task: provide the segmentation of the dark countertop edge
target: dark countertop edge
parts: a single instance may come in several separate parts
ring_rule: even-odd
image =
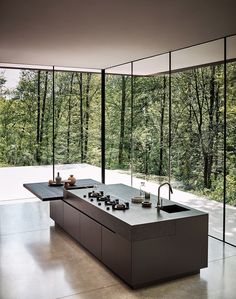
[[[23,186],[25,188],[30,192],[36,196],[38,198],[43,201],[46,201],[44,200],[37,194],[36,195],[34,191],[33,193],[33,191],[29,189],[28,184],[29,183],[24,183]]]
[[[23,187],[25,188],[34,195],[42,201],[47,201],[62,200],[64,196],[63,195],[64,186],[62,185],[63,186],[51,187],[52,188],[59,188],[62,192],[62,196],[56,196],[54,195],[50,197],[51,196],[47,196],[47,198],[45,198],[41,196],[37,193],[32,190],[31,185],[38,185],[42,184],[46,186],[50,186],[47,184],[49,183],[44,181],[42,182],[24,183],[23,182]],[[103,184],[92,179],[89,179],[85,178],[80,180],[91,180],[95,182],[98,185]],[[81,189],[84,188],[88,188],[92,186],[90,185],[86,185],[88,186],[83,186]],[[70,189],[66,189],[69,190],[76,190],[76,188],[72,188]],[[77,188],[79,189],[81,188]]]
[[[129,224],[132,228],[141,226],[146,225],[160,223],[171,221],[175,221],[191,218],[199,217],[203,217],[203,216],[207,217],[210,215],[207,213],[202,213],[204,214],[189,215],[185,215],[187,216],[175,218],[165,219],[158,221],[144,223],[136,224]]]
[[[62,196],[54,197],[56,196],[46,198],[46,199],[41,197],[39,194],[37,194],[28,188],[27,184],[28,186],[27,182],[26,184],[23,184],[23,185],[27,190],[33,194],[42,201],[49,201],[58,200],[62,200],[63,198],[63,196]]]

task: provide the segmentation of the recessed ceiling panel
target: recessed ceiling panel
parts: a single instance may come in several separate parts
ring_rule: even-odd
[[[226,48],[227,50],[227,59],[236,59],[236,36],[232,36],[228,38],[227,39],[227,44],[226,42],[227,48]]]
[[[132,74],[131,67],[131,63],[127,63],[129,64],[125,64],[121,65],[106,69],[106,73],[109,74],[115,74],[130,75]]]
[[[169,66],[169,57],[168,53],[166,54],[160,55],[153,57],[134,62],[133,67],[133,74],[135,75],[139,75],[143,76],[159,74],[164,72],[168,72]]]
[[[172,52],[171,65],[171,70],[175,70],[188,68],[197,66],[201,65],[205,65],[213,63],[222,62],[224,57],[224,41],[225,40],[222,39],[215,41],[188,48],[177,51]]]

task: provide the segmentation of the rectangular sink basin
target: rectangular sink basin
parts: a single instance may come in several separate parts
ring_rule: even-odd
[[[160,209],[168,213],[174,213],[186,211],[189,211],[189,209],[183,207],[178,205],[170,205],[168,206],[164,206],[161,208]]]

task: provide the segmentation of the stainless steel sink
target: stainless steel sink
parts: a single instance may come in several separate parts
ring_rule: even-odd
[[[167,205],[169,206],[164,206],[161,208],[159,209],[162,210],[168,213],[174,213],[186,211],[188,211],[190,210],[186,208],[178,205]]]

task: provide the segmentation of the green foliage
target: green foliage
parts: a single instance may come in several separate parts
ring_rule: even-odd
[[[53,110],[52,101],[52,73],[43,71],[21,71],[20,81],[16,89],[10,96],[10,98],[0,98],[0,161],[1,165],[43,165],[52,163],[52,114]],[[90,81],[88,84],[88,76],[84,75],[82,85],[83,95],[80,99],[80,74],[74,73],[56,72],[55,79],[56,92],[55,105],[55,143],[56,163],[73,163],[82,161],[81,152],[81,120],[80,109],[82,106],[83,154],[83,162],[92,163],[96,165],[100,165],[100,156],[99,152],[100,144],[100,125],[97,124],[100,120],[100,77],[97,75],[90,75]],[[86,125],[86,114],[90,116]],[[89,145],[85,149],[85,141]],[[71,82],[72,74],[75,79]],[[69,118],[70,114],[70,125],[68,126]],[[72,103],[69,108],[68,102]]]
[[[134,93],[132,99],[131,90],[131,76],[106,75],[106,168],[129,171],[132,165],[134,174],[138,177],[160,182],[169,176],[169,141],[171,141],[171,179],[176,187],[220,201],[223,197],[223,140],[224,136],[223,65],[217,65],[193,69],[172,74],[171,87],[171,140],[169,140],[169,85],[168,76],[164,75],[147,77],[134,77]],[[36,165],[52,164],[52,115],[53,111],[52,94],[52,73],[44,71],[21,71],[19,84],[14,91],[7,91],[3,88],[6,81],[2,72],[0,76],[0,166]],[[85,73],[55,72],[55,151],[56,163],[73,163],[84,162],[99,166],[101,162],[101,106],[100,75]],[[228,63],[227,69],[227,202],[232,205],[236,204],[236,63]]]

